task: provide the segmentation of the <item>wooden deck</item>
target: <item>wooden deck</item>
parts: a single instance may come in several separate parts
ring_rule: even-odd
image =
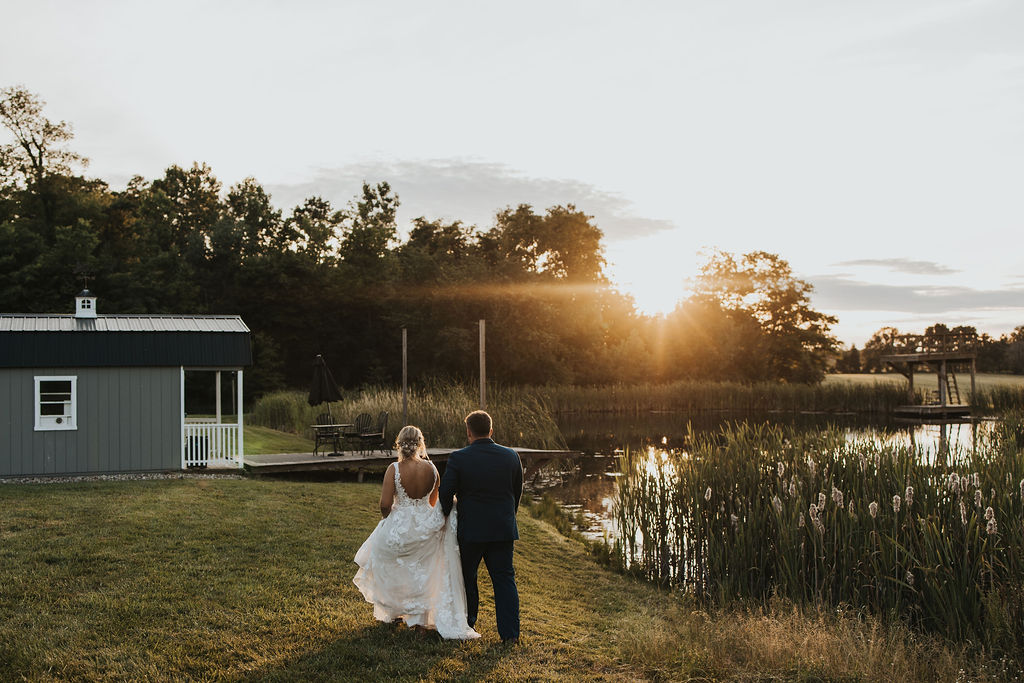
[[[901,406],[894,408],[894,414],[898,417],[910,417],[922,419],[932,419],[955,418],[965,417],[970,415],[970,406],[962,404],[929,404],[925,405],[913,405]]]
[[[381,471],[397,458],[397,452],[386,455],[378,451],[369,454],[347,451],[335,455],[315,456],[308,452],[304,453],[257,455],[244,455],[244,467],[250,474],[276,474],[292,472],[331,471],[347,471],[361,473],[371,471]],[[534,472],[548,462],[556,459],[577,456],[579,452],[564,450],[548,450],[514,447],[522,459],[527,475]],[[435,464],[444,464],[450,454],[458,448],[428,448],[428,455]]]

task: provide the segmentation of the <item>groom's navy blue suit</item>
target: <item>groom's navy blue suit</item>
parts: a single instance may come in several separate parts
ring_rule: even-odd
[[[521,460],[514,450],[497,444],[489,438],[478,438],[468,446],[450,454],[439,488],[439,498],[445,515],[449,514],[453,506],[453,497],[457,496],[458,523],[457,532],[466,591],[468,624],[472,627],[476,621],[479,603],[477,571],[482,558],[493,583],[496,618],[499,635],[503,641],[519,637],[519,601],[513,565],[513,546],[518,537],[516,514],[523,491],[523,472]]]

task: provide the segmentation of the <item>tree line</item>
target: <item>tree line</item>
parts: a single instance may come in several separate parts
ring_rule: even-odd
[[[711,254],[691,292],[669,315],[649,317],[638,312],[632,298],[609,285],[600,230],[592,217],[570,203],[539,210],[525,203],[500,209],[486,228],[419,216],[403,237],[395,220],[400,198],[387,183],[364,183],[359,194],[343,207],[315,195],[284,212],[252,177],[225,188],[208,165],[169,166],[159,178],[133,177],[121,191],[83,173],[85,160],[71,149],[71,125],[47,119],[41,98],[19,86],[0,90],[0,121],[11,142],[0,145],[0,312],[49,313],[67,311],[85,273],[104,313],[240,314],[253,331],[255,363],[245,385],[253,393],[307,384],[314,355],[323,353],[337,380],[346,387],[397,382],[401,375],[401,328],[408,329],[410,377],[471,380],[477,373],[477,320],[487,319],[488,379],[507,384],[584,383],[691,378],[754,381],[817,382],[834,362],[838,344],[830,329],[837,319],[810,307],[811,285],[795,277],[784,258],[765,252]]]

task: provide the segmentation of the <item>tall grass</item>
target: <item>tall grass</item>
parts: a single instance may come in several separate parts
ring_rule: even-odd
[[[437,383],[411,388],[408,399],[409,422],[423,429],[428,446],[443,447],[458,447],[466,443],[464,417],[479,406],[479,395],[469,387],[451,383]],[[564,449],[565,443],[555,421],[543,402],[532,393],[520,388],[493,388],[488,396],[488,411],[494,419],[495,439],[510,445],[529,447]],[[325,406],[309,407],[304,392],[284,391],[265,395],[254,404],[249,421],[254,424],[311,437],[311,426],[318,415],[326,410]],[[402,427],[402,395],[399,389],[373,387],[364,390],[345,394],[344,400],[331,406],[332,413],[339,421],[352,422],[358,413],[369,413],[375,417],[382,411],[389,411],[386,439],[390,442]]]
[[[557,413],[580,412],[599,412],[640,414],[656,411],[696,413],[711,411],[761,413],[774,411],[787,412],[815,411],[832,412],[856,412],[874,414],[890,414],[894,407],[908,403],[906,387],[898,383],[880,383],[826,382],[814,385],[765,382],[750,384],[732,382],[684,381],[665,383],[616,384],[601,386],[582,386],[560,385],[533,388],[550,409]]]
[[[1024,409],[1024,386],[1013,386],[997,385],[988,387],[981,387],[970,397],[970,406],[975,410],[992,414],[1001,414],[1006,412]]]
[[[769,425],[731,424],[716,434],[691,434],[688,452],[636,451],[624,454],[615,514],[620,533],[615,549],[621,565],[656,582],[685,587],[700,603],[714,605],[779,598],[820,608],[846,605],[1009,652],[1024,652],[1024,421],[1024,412],[1016,412],[996,426],[976,450],[950,455],[947,462],[919,450],[867,441],[845,442],[841,433],[800,434]]]

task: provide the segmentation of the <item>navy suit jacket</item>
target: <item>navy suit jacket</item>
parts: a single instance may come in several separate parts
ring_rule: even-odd
[[[459,542],[513,541],[519,539],[516,516],[523,489],[523,472],[521,459],[514,450],[497,444],[489,438],[484,438],[450,454],[439,488],[439,498],[445,515],[449,514],[453,506],[453,497],[457,496],[458,525],[457,533]]]

